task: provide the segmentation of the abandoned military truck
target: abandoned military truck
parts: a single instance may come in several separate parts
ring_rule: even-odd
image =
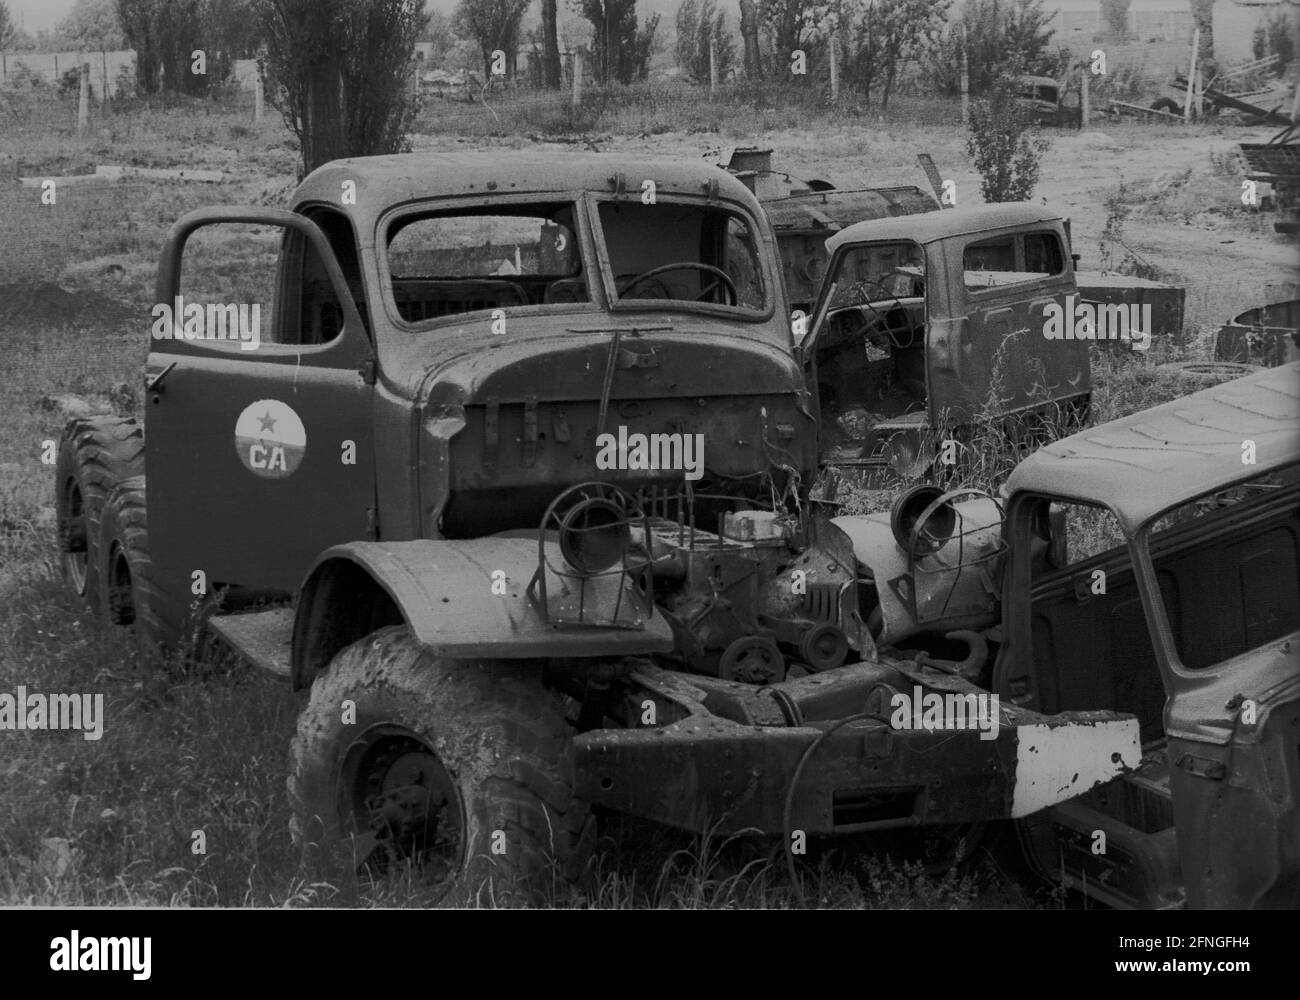
[[[65,429],[56,473],[60,548],[68,582],[114,621],[133,624],[145,645],[175,646],[193,624],[309,694],[291,749],[292,832],[303,848],[354,871],[416,862],[449,886],[580,877],[589,869],[597,811],[619,811],[685,829],[835,836],[920,825],[968,833],[991,819],[1023,819],[1030,856],[1045,859],[1068,834],[1072,817],[1048,812],[1086,795],[1167,803],[1203,837],[1225,818],[1178,784],[1213,766],[1261,820],[1260,844],[1295,830],[1295,692],[1282,681],[1256,693],[1250,733],[1213,728],[1216,750],[1186,749],[1193,770],[1155,773],[1163,744],[1201,736],[1161,728],[1162,660],[1128,659],[1117,644],[1107,686],[1065,674],[1098,667],[1068,661],[1076,588],[1039,572],[1071,573],[1061,499],[1091,502],[1078,477],[1057,501],[1052,476],[1033,478],[1009,501],[976,492],[908,491],[889,517],[845,517],[809,496],[818,450],[817,325],[795,345],[771,231],[752,193],[708,164],[580,155],[533,158],[424,154],[334,161],[303,180],[289,210],[216,208],[190,213],[174,226],[162,252],[143,421],[79,419]],[[1274,863],[1207,893],[1184,863],[1192,905],[1294,894],[1295,857],[1273,851]],[[1163,550],[1127,577],[1118,565],[1142,540],[1146,510],[1119,535],[1111,591],[1149,615]],[[1158,829],[1154,868],[1131,864],[1121,903],[1165,906],[1183,890]],[[1241,504],[1258,513],[1246,533],[1295,532],[1295,482]],[[1280,644],[1297,624],[1285,600],[1248,639]],[[1259,469],[1274,471],[1297,456],[1261,430]],[[1292,798],[1264,797],[1240,767],[1260,768]],[[1045,644],[1031,623],[1059,605],[1060,630]],[[1197,546],[1239,524],[1229,512],[1199,530]],[[1180,452],[1162,499],[1191,482]],[[1116,806],[1088,800],[1116,831],[1130,818]],[[1262,758],[1264,742],[1289,739],[1290,762]],[[1164,641],[1155,625],[1125,633],[1125,642]],[[1268,569],[1295,575],[1295,556]]]

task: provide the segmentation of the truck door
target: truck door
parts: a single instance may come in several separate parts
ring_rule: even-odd
[[[367,537],[376,498],[370,427],[372,346],[337,258],[321,228],[299,214],[269,209],[207,209],[185,215],[171,230],[162,256],[147,371],[146,437],[148,526],[156,581],[171,606],[228,587],[228,600],[296,590],[316,555],[332,544]]]
[[[958,347],[959,369],[956,378],[934,379],[932,404],[937,412],[946,410],[955,416],[973,415],[985,405],[997,376],[998,399],[1003,413],[1080,396],[1089,390],[1088,341],[1046,339],[1047,306],[1054,302],[1064,311],[1071,306],[1067,297],[1076,289],[1063,235],[1055,226],[1038,229],[968,237],[961,249],[961,273],[953,291],[965,305],[956,312],[965,314]]]

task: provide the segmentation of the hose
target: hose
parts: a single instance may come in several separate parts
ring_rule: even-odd
[[[803,771],[810,758],[828,738],[840,728],[852,722],[873,719],[880,720],[880,714],[873,712],[862,712],[845,717],[837,721],[822,733],[810,744],[801,757],[791,778],[784,803],[783,816],[783,828],[786,842],[785,847],[788,871],[792,885],[801,907],[807,908],[807,901],[795,866],[793,853],[790,849],[793,832],[791,826],[794,794]]]

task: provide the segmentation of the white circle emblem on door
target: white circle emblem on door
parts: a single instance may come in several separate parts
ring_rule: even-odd
[[[296,470],[305,455],[306,437],[304,425],[293,409],[278,400],[264,399],[251,404],[242,411],[236,423],[235,434],[235,446],[240,460],[247,469],[259,477],[271,479],[287,478]]]

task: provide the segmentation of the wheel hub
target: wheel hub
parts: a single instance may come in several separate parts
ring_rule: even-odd
[[[449,870],[460,864],[465,831],[455,784],[437,756],[422,739],[402,727],[380,726],[368,730],[348,749],[340,772],[340,807],[345,828],[355,835],[357,871],[369,868],[382,870],[396,864],[434,865]]]

